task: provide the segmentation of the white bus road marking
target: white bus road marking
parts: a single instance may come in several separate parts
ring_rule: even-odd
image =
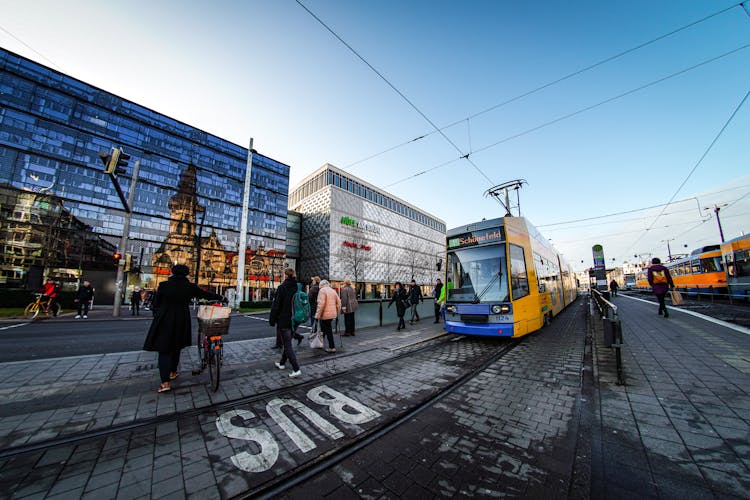
[[[273,434],[266,429],[240,425],[234,417],[241,418],[243,425],[257,416],[250,410],[232,410],[219,415],[216,420],[217,430],[225,437],[254,442],[257,446],[253,447],[258,453],[243,451],[231,457],[232,463],[238,468],[246,472],[260,473],[269,470],[277,461],[279,454],[279,446]],[[344,437],[344,433],[314,410],[297,400],[275,398],[266,405],[266,412],[304,454],[318,447],[281,409],[285,407],[291,408],[330,438],[337,439]],[[330,414],[342,422],[350,424],[363,424],[380,417],[380,413],[323,384],[308,391],[307,397],[313,402],[328,408]]]

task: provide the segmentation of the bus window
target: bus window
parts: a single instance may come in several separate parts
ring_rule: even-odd
[[[512,244],[509,247],[510,258],[511,290],[513,300],[529,295],[529,289],[528,278],[523,248]]]
[[[701,272],[700,259],[696,259],[691,261],[691,273],[694,274],[700,274]]]

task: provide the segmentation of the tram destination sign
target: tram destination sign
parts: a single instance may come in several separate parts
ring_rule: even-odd
[[[505,240],[504,228],[501,227],[476,231],[471,231],[460,235],[449,237],[447,240],[447,249],[452,250],[463,248],[501,242]]]

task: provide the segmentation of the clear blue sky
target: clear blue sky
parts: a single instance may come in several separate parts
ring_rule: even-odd
[[[518,178],[529,181],[521,192],[521,210],[578,270],[591,265],[591,245],[603,243],[608,264],[620,264],[638,254],[666,257],[668,239],[674,253],[719,241],[716,219],[704,220],[715,204],[722,205],[721,220],[727,239],[750,230],[750,101],[742,105],[714,145],[710,146],[750,88],[750,46],[750,14],[733,1],[525,2],[495,1],[380,1],[307,0],[302,3],[382,75],[437,127],[460,122],[443,131],[448,139],[435,132],[431,124],[337,38],[294,0],[234,1],[100,1],[0,0],[0,46],[244,146],[252,136],[256,150],[291,166],[291,186],[325,163],[337,165],[446,221],[448,228],[504,214],[498,204],[482,195],[489,186]],[[506,105],[476,116],[485,110],[709,16],[707,20]],[[359,161],[426,134],[431,135],[368,160]],[[674,76],[670,76],[737,49],[734,53]],[[468,153],[475,166],[457,158]],[[671,206],[641,210],[673,201]]]

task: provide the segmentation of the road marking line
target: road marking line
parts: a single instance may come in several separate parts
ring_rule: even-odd
[[[14,328],[30,324],[32,323],[28,322],[26,323],[22,323],[8,326],[4,327],[0,327],[0,330],[6,330],[12,328]]]
[[[718,325],[726,327],[747,335],[750,335],[750,329],[708,316],[703,314],[688,310],[679,308],[674,306],[670,306],[670,311],[677,311],[697,317]],[[628,296],[629,295],[618,295],[629,299],[644,302],[651,304],[658,305],[658,303],[640,298]]]

